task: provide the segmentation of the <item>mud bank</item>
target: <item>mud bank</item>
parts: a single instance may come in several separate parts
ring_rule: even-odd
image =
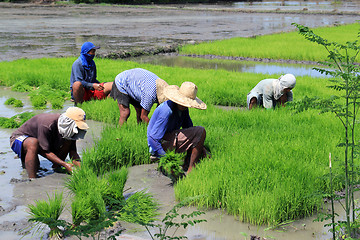
[[[178,7],[169,8],[145,7],[108,6],[90,5],[36,5],[0,3],[0,36],[2,40],[0,44],[0,61],[7,61],[22,58],[77,56],[84,41],[91,41],[103,47],[96,53],[106,55],[115,54],[125,50],[140,49],[150,47],[154,48],[186,43],[190,41],[206,41],[237,37],[247,37],[285,31],[295,30],[291,23],[294,22],[311,27],[315,27],[336,24],[354,23],[358,19],[358,15],[311,14],[306,15],[298,13],[270,13],[222,11],[223,10],[212,11],[201,9],[188,10]]]

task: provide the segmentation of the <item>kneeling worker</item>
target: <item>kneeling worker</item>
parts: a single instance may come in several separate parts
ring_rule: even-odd
[[[189,107],[203,110],[207,108],[206,104],[196,97],[197,91],[197,87],[194,83],[188,82],[184,82],[179,89],[179,86],[173,85],[167,86],[164,90],[164,94],[169,100],[163,103],[156,108],[150,120],[147,131],[148,144],[150,149],[150,152],[157,157],[161,157],[165,155],[167,150],[175,150],[176,153],[187,152],[190,159],[187,173],[189,173],[200,158],[208,153],[203,145],[207,134],[203,126],[194,126],[189,115]]]
[[[81,109],[77,107],[69,107],[65,113],[61,114],[44,113],[36,115],[27,121],[10,136],[10,145],[13,151],[18,155],[22,162],[23,167],[26,168],[29,178],[36,178],[40,163],[39,162],[38,153],[52,162],[54,168],[62,166],[69,172],[71,172],[73,165],[80,166],[80,158],[77,152],[76,145],[76,140],[84,137],[87,129],[89,128],[85,120],[85,112]],[[73,163],[64,162],[68,154]]]

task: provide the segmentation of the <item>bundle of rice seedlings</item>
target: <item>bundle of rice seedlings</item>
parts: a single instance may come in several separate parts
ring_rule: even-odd
[[[167,151],[165,156],[161,157],[158,166],[158,170],[159,170],[165,175],[169,177],[172,181],[174,183],[182,176],[184,175],[184,171],[183,169],[185,154],[187,153],[175,153],[175,150],[171,151]]]
[[[58,222],[60,216],[64,210],[65,205],[62,200],[63,200],[63,193],[55,193],[54,198],[52,198],[48,195],[48,201],[43,200],[35,201],[34,205],[32,204],[28,205],[30,211],[30,215],[29,222],[34,222],[35,224],[34,228],[41,231],[44,229],[44,224],[50,228],[49,238],[56,237],[60,238],[62,231],[59,229]]]
[[[150,223],[156,221],[159,214],[157,210],[159,206],[158,204],[151,194],[147,193],[144,191],[136,192],[127,199],[124,207],[120,212],[119,220],[135,223],[139,223],[145,225]]]

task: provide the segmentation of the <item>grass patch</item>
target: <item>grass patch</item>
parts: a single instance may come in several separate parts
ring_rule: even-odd
[[[0,127],[7,128],[18,128],[24,123],[35,115],[34,113],[30,112],[23,112],[25,113],[18,114],[10,118],[2,117],[0,117]]]
[[[310,42],[306,40],[296,32],[294,27],[294,32],[282,33],[244,38],[240,37],[223,40],[220,40],[191,45],[182,46],[179,53],[184,54],[213,55],[223,56],[242,57],[259,58],[282,59],[318,61],[324,61],[328,55],[324,48],[319,48],[317,44]],[[356,39],[360,26],[358,22],[353,24],[345,25],[341,25],[333,27],[322,27],[314,29],[314,32],[331,41],[345,43],[345,41],[353,41]]]

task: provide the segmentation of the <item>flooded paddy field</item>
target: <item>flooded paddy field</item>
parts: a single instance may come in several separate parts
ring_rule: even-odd
[[[77,56],[83,41],[91,41],[103,47],[98,52],[109,53],[127,49],[160,46],[191,41],[206,41],[240,36],[244,37],[277,32],[294,30],[290,23],[295,22],[313,27],[335,24],[352,23],[359,19],[358,15],[309,15],[295,14],[220,12],[213,11],[152,8],[151,9],[113,6],[44,6],[0,3],[0,35],[2,40],[0,44],[0,61],[7,61],[23,58]],[[41,160],[41,166],[44,170],[44,177],[33,181],[27,181],[19,159],[14,159],[14,155],[9,146],[9,137],[13,130],[9,129],[0,129],[0,183],[1,188],[0,203],[0,239],[21,239],[17,232],[28,226],[27,221],[26,205],[41,199],[46,199],[46,193],[64,189],[63,183],[67,175],[53,173],[47,160]],[[210,210],[204,215],[208,222],[193,227],[182,233],[187,235],[189,239],[222,239],[249,239],[253,235],[282,240],[313,239],[329,239],[330,235],[321,223],[313,223],[314,217],[295,221],[280,229],[265,231],[266,227],[260,227],[240,222],[220,210]],[[160,210],[163,214],[175,204],[174,192],[169,179],[155,171],[156,164],[132,167],[129,171],[129,178],[125,189],[130,188],[134,191],[146,188],[154,194],[162,206]],[[32,110],[26,95],[0,88],[0,117],[10,117],[20,112]],[[243,68],[236,64],[212,63],[205,64],[209,68],[218,68],[234,71],[263,71],[268,68],[274,69],[274,66],[244,64]],[[101,130],[101,123],[90,121],[89,124],[91,128],[85,139],[79,142],[79,152],[91,146]],[[149,239],[143,228],[129,224],[123,224],[129,234]],[[4,101],[11,96],[24,101],[25,105],[22,109],[5,106]],[[170,65],[179,60],[162,60],[158,59],[153,60],[157,64]],[[299,75],[306,71],[310,71],[308,66],[300,66]],[[278,70],[269,70],[269,74],[278,73]],[[279,71],[294,71],[295,67]],[[22,239],[41,239],[28,236]],[[73,104],[66,102],[64,109]],[[70,219],[69,213],[63,218]],[[184,62],[183,66],[187,67],[189,63]],[[192,211],[187,208],[183,211]]]
[[[112,6],[66,5],[32,5],[0,3],[0,56],[0,61],[4,61],[25,58],[75,56],[79,54],[80,48],[84,41],[91,41],[102,47],[98,54],[107,54],[126,49],[163,46],[186,43],[190,41],[205,41],[237,37],[245,37],[295,30],[290,24],[294,22],[311,27],[315,27],[337,24],[353,23],[360,18],[355,9],[353,14],[342,15],[324,14],[305,15],[300,13],[266,13],[223,11],[217,11],[202,9],[185,10],[181,8],[165,8],[161,6],[154,6],[147,8]]]

